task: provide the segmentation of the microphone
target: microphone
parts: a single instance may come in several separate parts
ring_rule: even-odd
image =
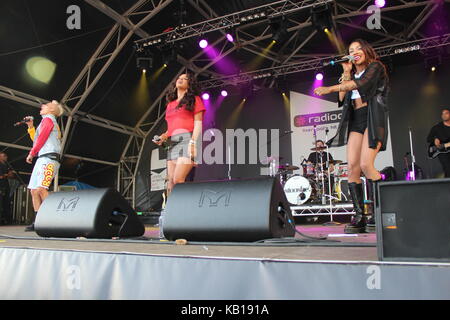
[[[18,126],[22,124],[25,124],[26,122],[33,121],[34,119],[34,117],[32,116],[27,116],[23,118],[24,119],[20,121],[15,123],[14,126]]]
[[[157,142],[161,140],[161,137],[157,135],[154,135],[153,139],[152,140],[152,141]]]
[[[356,58],[352,55],[347,55],[339,59],[335,59],[328,62],[324,62],[323,65],[324,67],[329,65],[334,66],[337,64],[344,62],[350,61],[354,61],[355,59]]]

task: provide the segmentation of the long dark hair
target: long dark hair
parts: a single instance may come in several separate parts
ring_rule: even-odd
[[[187,71],[186,73],[188,80],[188,87],[187,91],[175,109],[178,109],[184,106],[188,111],[193,111],[195,107],[195,98],[200,95],[201,89],[197,80],[193,74]],[[173,84],[166,97],[168,102],[172,102],[178,98],[178,95],[176,85],[176,80]]]
[[[366,40],[362,39],[359,38],[352,41],[351,41],[349,46],[347,50],[348,52],[346,53],[350,54],[349,51],[350,45],[357,42],[361,45],[361,49],[364,53],[367,61],[367,65],[368,65],[373,62],[379,62],[383,67],[385,71],[386,76],[387,75],[386,68],[382,62],[381,62],[379,57],[375,50]],[[356,69],[354,63],[353,65],[352,70],[355,74],[356,73]]]

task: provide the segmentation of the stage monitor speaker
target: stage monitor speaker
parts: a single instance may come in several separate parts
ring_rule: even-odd
[[[170,195],[165,209],[164,224],[164,235],[168,240],[185,239],[192,241],[222,241],[239,242],[256,241],[265,239],[294,236],[295,232],[290,208],[279,180],[274,178],[262,178],[260,179],[214,181],[177,184]]]
[[[450,179],[431,179],[429,180],[383,182],[378,185],[378,204],[376,208],[377,239],[378,254],[379,260],[402,261],[450,261]]]
[[[35,222],[35,230],[38,235],[44,237],[55,237],[72,238],[76,237],[97,238],[128,237],[135,237],[142,236],[145,231],[145,227],[127,201],[115,189],[90,189],[70,192],[58,192],[50,193],[48,197],[43,202],[38,212]]]

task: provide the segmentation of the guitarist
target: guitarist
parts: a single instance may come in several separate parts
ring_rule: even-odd
[[[441,115],[442,121],[432,127],[428,136],[427,141],[434,144],[439,150],[444,150],[445,144],[450,142],[450,108],[443,108]],[[440,153],[438,156],[440,162],[443,168],[446,177],[450,177],[450,152],[446,153]]]
[[[4,152],[0,152],[0,224],[10,224],[12,219],[10,209],[9,185],[8,178],[12,177],[12,173],[7,164],[8,155]]]

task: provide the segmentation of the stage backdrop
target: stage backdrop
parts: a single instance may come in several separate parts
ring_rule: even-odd
[[[337,103],[325,100],[312,96],[291,91],[290,94],[290,119],[292,134],[291,138],[292,148],[292,161],[294,166],[299,166],[304,158],[308,158],[309,154],[314,151],[309,150],[314,147],[314,124],[316,133],[317,139],[325,141],[334,136],[337,130],[341,115],[342,109],[338,107]],[[393,166],[393,159],[391,143],[391,134],[389,134],[386,150],[378,155],[376,159],[375,165],[378,170],[382,170],[384,167]],[[346,150],[346,146],[329,148],[329,152],[335,160],[341,160],[347,163]],[[328,137],[326,132],[328,128]]]

